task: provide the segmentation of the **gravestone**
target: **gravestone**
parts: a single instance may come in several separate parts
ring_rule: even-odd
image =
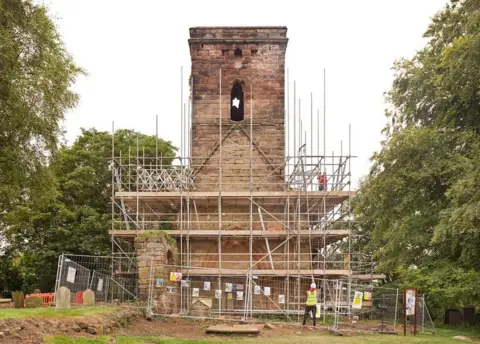
[[[93,291],[89,289],[88,289],[83,292],[83,304],[86,306],[90,306],[94,305],[95,301],[95,295]]]
[[[40,294],[41,293],[40,289],[35,289],[33,293],[34,294]]]
[[[58,309],[70,309],[71,305],[71,300],[70,291],[68,288],[64,287],[60,287],[55,294],[55,307]]]
[[[15,309],[16,308],[24,308],[24,293],[22,292],[12,292],[12,297]]]
[[[26,301],[26,308],[39,308],[43,306],[43,301],[41,297],[39,296],[30,296]]]

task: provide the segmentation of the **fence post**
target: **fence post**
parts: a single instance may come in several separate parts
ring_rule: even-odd
[[[59,257],[57,267],[57,276],[55,286],[54,294],[54,298],[53,302],[55,305],[56,301],[56,293],[59,288],[60,288],[61,278],[63,266],[64,254],[62,253]]]
[[[394,324],[393,329],[395,333],[396,327],[397,316],[398,310],[398,303],[399,291],[397,287],[396,294],[395,311],[394,320]]]
[[[93,290],[92,288],[94,279],[95,277],[95,270],[93,270],[92,277],[91,282],[90,280],[90,285],[89,289]]]

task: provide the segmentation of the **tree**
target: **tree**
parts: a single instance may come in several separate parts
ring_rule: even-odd
[[[426,46],[411,59],[403,59],[395,64],[395,80],[387,98],[390,105],[386,115],[392,122],[383,130],[386,136],[380,152],[373,155],[371,173],[362,181],[355,203],[355,214],[362,223],[362,228],[372,239],[363,249],[373,252],[380,271],[388,274],[390,279],[401,285],[417,280],[424,293],[436,292],[436,308],[440,311],[442,307],[463,305],[467,303],[480,305],[480,296],[457,284],[461,280],[471,286],[480,282],[480,191],[480,168],[478,163],[480,149],[480,2],[473,0],[453,1],[434,17],[425,35],[429,40]],[[440,285],[449,294],[441,304],[438,289]],[[441,278],[453,272],[458,273],[458,278]]]
[[[26,201],[22,206],[18,206],[4,218],[9,228],[5,231],[7,241],[17,253],[18,265],[23,281],[23,289],[28,290],[35,288],[50,290],[54,285],[58,257],[62,254],[105,255],[110,254],[111,248],[108,231],[111,227],[111,175],[112,137],[110,133],[90,129],[83,132],[71,146],[63,146],[55,156],[49,169],[55,178],[56,187],[54,192],[43,194],[43,198],[40,202]],[[146,156],[155,156],[155,147],[158,146],[158,153],[166,157],[173,157],[176,149],[169,142],[129,130],[118,130],[115,134],[116,151],[135,151],[137,139],[141,144]]]
[[[17,203],[27,198],[35,198],[35,193],[41,193],[45,189],[51,187],[52,179],[44,168],[50,156],[56,152],[61,131],[60,126],[66,111],[74,107],[79,97],[69,88],[77,76],[84,72],[75,65],[72,59],[66,51],[54,24],[48,16],[46,6],[34,5],[31,1],[1,0],[0,5],[0,116],[1,123],[0,140],[0,209],[4,211],[11,209]]]

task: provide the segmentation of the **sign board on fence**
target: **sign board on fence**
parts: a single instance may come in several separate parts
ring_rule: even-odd
[[[285,304],[285,295],[280,295],[278,296],[279,300],[279,304]]]
[[[362,307],[363,292],[355,291],[354,297],[352,305],[352,309],[361,309]]]
[[[222,290],[215,290],[215,298],[220,299],[221,297]]]
[[[239,301],[239,300],[243,300],[243,291],[237,291],[237,293],[236,300]]]
[[[405,293],[406,297],[406,315],[415,315],[415,306],[416,294],[416,290],[414,289],[406,289]]]
[[[158,288],[163,286],[164,284],[164,280],[161,278],[157,278],[156,281],[156,287]]]
[[[210,289],[211,283],[208,281],[204,281],[204,289],[205,291],[209,291]]]
[[[67,279],[65,280],[70,283],[74,283],[75,281],[76,269],[72,267],[68,267]]]
[[[270,287],[264,287],[264,295],[266,296],[270,296]]]
[[[199,288],[193,288],[192,295],[194,297],[199,297]]]
[[[257,295],[261,294],[261,286],[255,285],[254,288],[254,294]]]
[[[170,281],[181,281],[182,279],[182,273],[176,272],[171,272],[170,275]]]

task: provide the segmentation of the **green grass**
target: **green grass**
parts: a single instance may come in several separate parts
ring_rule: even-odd
[[[104,336],[98,337],[95,339],[84,338],[82,337],[74,338],[63,336],[57,336],[55,337],[46,337],[45,339],[45,343],[48,344],[109,344],[109,342],[110,338]]]
[[[410,343],[429,344],[460,344],[463,342],[452,338],[453,336],[462,335],[472,338],[480,338],[480,331],[466,328],[445,328],[439,330],[437,335],[431,335],[423,334],[415,336],[409,334],[405,337],[403,335],[355,335],[343,337],[339,337],[324,333],[314,334],[311,332],[305,332],[301,329],[293,330],[291,335],[267,338],[263,337],[230,337],[226,336],[210,337],[203,339],[189,340],[167,337],[116,337],[117,344],[190,344],[232,344],[251,343],[274,344],[378,344],[406,344]],[[103,344],[108,343],[109,337],[100,337],[97,339],[88,339],[78,338],[76,339],[61,336],[45,340],[47,344]],[[294,332],[302,332],[299,336]]]
[[[56,309],[53,307],[15,309],[11,308],[7,309],[0,309],[0,319],[9,319],[7,318],[16,319],[22,318],[41,317],[50,317],[54,318],[61,317],[75,317],[91,315],[102,314],[106,314],[114,311],[118,309],[117,307],[93,306],[91,307],[76,307],[69,309]]]

